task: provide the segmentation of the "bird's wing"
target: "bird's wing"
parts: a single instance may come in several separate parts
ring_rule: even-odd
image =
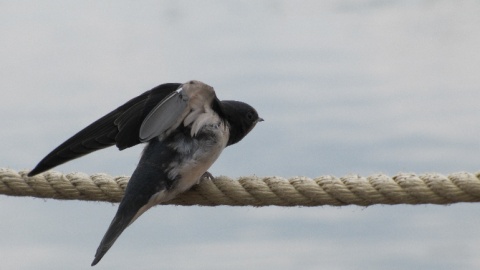
[[[188,96],[181,92],[173,92],[154,107],[145,118],[140,127],[139,134],[140,141],[144,142],[163,135],[168,135],[169,131],[177,128],[183,120],[188,112],[187,108],[189,99]]]
[[[91,124],[76,134],[56,148],[45,157],[39,163],[28,175],[32,176],[50,169],[56,166],[103,148],[115,145],[121,150],[138,144],[142,142],[139,137],[140,127],[146,118],[154,108],[158,111],[158,105],[176,93],[176,90],[182,85],[177,83],[169,83],[160,85],[132,99],[124,104]],[[168,115],[167,119],[173,117],[164,110],[160,110]],[[176,110],[173,114],[179,116]]]
[[[217,108],[220,101],[216,97],[214,89],[210,86],[198,81],[189,81],[181,86],[181,91],[174,92],[153,108],[145,118],[140,128],[139,135],[142,142],[151,140],[153,138],[158,137],[162,138],[178,127],[183,122],[184,126],[192,125],[192,134],[201,128],[205,123],[205,121],[196,121],[201,119],[201,115],[205,116],[210,115],[213,111],[212,107]]]

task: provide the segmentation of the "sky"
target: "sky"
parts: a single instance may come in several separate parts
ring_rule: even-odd
[[[478,170],[480,125],[477,119],[480,81],[480,3],[476,1],[204,1],[165,1],[0,1],[0,84],[2,105],[0,109],[0,167],[18,170],[30,169],[51,150],[79,130],[128,100],[161,83],[200,80],[214,87],[219,98],[244,101],[255,107],[264,120],[240,143],[226,149],[210,170],[211,174],[235,177],[252,175],[285,177],[358,174],[364,176],[379,173],[391,175],[404,172],[448,174],[461,171],[474,172]],[[423,205],[320,207],[199,207],[159,206],[151,209],[126,230],[95,269],[244,269],[479,269],[479,204],[463,203],[445,206]],[[108,203],[11,197],[0,195],[0,228],[4,235],[0,244],[0,263],[7,269],[89,269],[95,251],[118,206]],[[142,147],[138,146],[120,152],[114,148],[103,150],[57,167],[56,171],[131,175],[138,161]]]

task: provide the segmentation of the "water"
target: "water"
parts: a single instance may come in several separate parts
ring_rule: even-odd
[[[479,133],[478,108],[480,77],[480,4],[475,1],[244,1],[226,2],[154,1],[141,4],[126,2],[11,2],[0,3],[1,61],[0,65],[2,97],[0,116],[3,126],[0,143],[2,166],[17,169],[30,168],[51,149],[81,128],[132,97],[161,83],[198,79],[214,86],[220,99],[240,99],[255,106],[264,120],[244,141],[226,150],[211,170],[214,175],[222,174],[234,177],[245,175],[306,176],[385,173],[392,175],[398,172],[438,172],[446,174],[458,171],[475,172],[478,168]],[[480,263],[476,249],[480,241],[476,204],[463,204],[445,207],[425,206],[403,206],[290,209],[274,208],[206,208],[158,207],[142,218],[124,234],[98,267],[134,265],[142,268],[259,269],[325,268],[338,269],[477,269]],[[115,206],[80,202],[63,202],[1,197],[0,225],[7,235],[0,245],[1,262],[15,269],[64,269],[66,265],[87,266],[102,235],[115,211]],[[105,172],[116,175],[132,173],[142,147],[122,151],[107,150],[58,167],[60,171]],[[25,257],[25,253],[37,253],[43,249],[42,257]],[[65,259],[55,259],[60,253]]]

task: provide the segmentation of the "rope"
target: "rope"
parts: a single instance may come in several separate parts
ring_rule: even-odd
[[[270,205],[285,206],[353,205],[367,206],[377,204],[448,204],[462,202],[480,202],[480,173],[475,174],[464,172],[459,172],[446,176],[436,173],[431,173],[418,175],[411,173],[401,173],[393,177],[382,174],[376,174],[366,177],[351,175],[339,178],[332,176],[321,176],[314,179],[303,177],[295,177],[288,179],[277,177],[241,177],[235,180],[223,176],[212,179],[204,179],[190,190],[165,204],[214,206],[218,205],[241,206],[266,206]],[[126,175],[113,177],[106,174],[99,174],[89,175],[82,173],[71,173],[65,175],[55,171],[51,171],[32,177],[27,176],[28,171],[17,172],[11,169],[0,168],[0,194],[15,196],[26,196],[67,200],[81,200],[119,202],[129,179]]]

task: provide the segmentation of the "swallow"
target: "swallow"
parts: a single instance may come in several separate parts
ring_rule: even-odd
[[[83,129],[49,153],[27,176],[32,176],[74,159],[104,148],[115,145],[122,150],[141,143],[146,143],[140,160],[127,185],[124,196],[112,221],[98,247],[92,265],[96,265],[111,247],[123,231],[148,209],[156,205],[170,200],[199,182],[203,175],[209,175],[208,170],[219,156],[224,148],[240,141],[253,129],[258,122],[263,121],[253,107],[243,102],[229,100],[219,101],[212,86],[193,80],[183,84],[169,83],[160,85],[132,99]]]

